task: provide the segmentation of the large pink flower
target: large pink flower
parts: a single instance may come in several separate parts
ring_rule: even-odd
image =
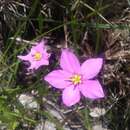
[[[98,80],[94,80],[93,78],[100,72],[103,62],[103,59],[101,58],[93,58],[86,60],[81,66],[79,62],[79,61],[75,55],[69,50],[68,49],[64,49],[62,52],[60,60],[60,63],[61,69],[50,72],[44,79],[51,84],[55,88],[63,90],[62,97],[63,103],[68,106],[71,106],[79,102],[80,100],[81,94],[88,98],[93,99],[102,98],[104,97],[104,93],[101,85]]]
[[[39,68],[40,66],[44,65],[48,65],[49,63],[49,59],[50,55],[51,54],[47,53],[47,50],[45,44],[44,46],[45,42],[43,39],[41,42],[37,43],[37,45],[32,47],[31,50],[27,55],[23,56],[18,56],[19,59],[30,62],[30,68],[29,66],[28,70],[34,70],[35,68],[35,70]]]

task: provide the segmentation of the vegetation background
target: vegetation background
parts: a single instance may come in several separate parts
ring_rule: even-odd
[[[95,130],[93,126],[97,125],[101,127],[99,130],[103,129],[118,130],[130,130],[130,25],[130,0],[31,0],[1,0],[0,3],[0,130],[53,130],[54,128],[58,130]],[[42,81],[42,77],[57,66],[60,50],[60,48],[69,47],[75,50],[81,61],[82,61],[86,58],[100,56],[104,57],[104,65],[102,71],[98,77],[104,88],[106,95],[105,99],[92,102],[88,100],[84,99],[77,105],[71,108],[66,108],[61,102],[59,97],[60,93],[59,91],[50,89],[46,83]],[[52,54],[49,67],[42,67],[35,73],[28,73],[26,69],[26,64],[22,63],[17,59],[17,55],[26,54],[29,48],[30,48],[34,41],[42,39],[43,37],[48,40],[48,46],[49,50]],[[51,129],[45,127],[47,122],[50,123]]]

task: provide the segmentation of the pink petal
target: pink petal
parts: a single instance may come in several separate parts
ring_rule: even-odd
[[[38,62],[32,62],[29,68],[27,69],[32,70],[36,70],[43,65],[36,63]]]
[[[18,56],[19,59],[28,61],[29,63],[30,61],[30,68],[29,66],[28,70],[32,70],[35,69],[35,70],[39,68],[40,66],[44,65],[48,65],[49,64],[49,60],[48,60],[50,56],[50,54],[48,54],[46,49],[44,45],[45,41],[43,40],[41,41],[31,48],[31,51],[25,56]],[[34,56],[37,52],[41,53],[42,57],[40,60],[36,61],[34,58]]]
[[[39,61],[37,61],[37,65],[41,65],[39,66],[44,65],[49,65],[49,60],[47,59],[42,59]]]
[[[33,47],[35,50],[39,50],[42,49],[43,51],[44,46],[44,42],[40,41],[37,45]]]
[[[100,71],[103,63],[103,59],[101,58],[91,58],[93,59],[86,60],[81,66],[81,73],[83,74],[84,78],[89,79],[94,78]]]
[[[48,60],[50,57],[52,55],[45,50],[42,52],[42,55],[43,59]]]
[[[62,52],[60,60],[60,65],[62,69],[72,73],[78,73],[80,70],[80,64],[77,58],[72,52],[67,49],[63,49],[65,50],[62,50]]]
[[[61,70],[55,70],[49,73],[49,74],[45,76],[44,80],[45,80],[50,83],[53,87],[60,89],[62,89],[68,87],[70,84],[70,82],[68,81],[71,76],[71,74],[65,71]]]
[[[32,55],[36,53],[37,52],[41,52],[41,54],[44,50],[44,44],[45,43],[41,42],[36,45],[32,47],[30,52]]]
[[[98,80],[86,80],[88,81],[84,81],[84,83],[79,86],[79,88],[82,94],[86,97],[92,99],[103,98],[104,97],[104,93],[101,85]]]
[[[30,67],[26,68],[29,70],[33,70],[36,69],[34,70],[38,69],[39,66],[36,66],[36,62],[29,62],[31,63]]]
[[[44,65],[48,65],[49,63],[49,61],[47,60],[42,59],[41,61],[30,61],[31,64],[29,68],[28,67],[29,71],[31,69],[35,69],[36,70],[40,67]]]
[[[32,60],[32,57],[29,53],[28,55],[22,56],[16,56],[21,60],[26,60],[24,61]]]
[[[74,86],[70,86],[68,87],[63,90],[62,99],[64,104],[69,107],[79,102],[80,100],[80,92],[77,87],[76,89]]]
[[[46,47],[44,45],[44,40],[43,42],[41,41],[40,43],[35,46],[32,47],[30,52],[32,56],[33,55],[37,52],[40,52],[42,55],[42,59],[47,59],[48,60],[50,56],[50,55],[47,51]]]

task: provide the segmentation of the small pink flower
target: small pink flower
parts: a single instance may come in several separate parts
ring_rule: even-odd
[[[47,53],[47,50],[45,44],[44,46],[45,42],[43,39],[42,41],[37,44],[37,45],[32,47],[31,50],[27,55],[23,56],[18,56],[19,59],[30,62],[30,68],[29,66],[28,70],[32,70],[35,69],[35,70],[39,68],[40,66],[44,65],[48,65],[49,63],[49,59],[50,55],[51,54]]]
[[[79,62],[79,61],[75,55],[70,51],[68,49],[64,49],[62,52],[60,60],[60,63],[61,69],[50,72],[44,79],[51,84],[55,88],[63,90],[62,97],[63,103],[67,106],[71,106],[79,102],[80,100],[81,94],[88,98],[93,99],[102,98],[104,97],[104,93],[101,85],[98,80],[94,79],[93,79],[100,71],[103,63],[103,59],[101,58],[93,58],[86,60],[81,66]]]

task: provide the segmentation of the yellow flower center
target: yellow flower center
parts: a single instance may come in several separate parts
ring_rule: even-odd
[[[34,55],[34,59],[37,61],[41,60],[42,56],[43,55],[39,52],[36,52]]]
[[[76,75],[72,76],[70,80],[71,80],[74,85],[80,84],[81,82],[81,75],[75,74]]]

